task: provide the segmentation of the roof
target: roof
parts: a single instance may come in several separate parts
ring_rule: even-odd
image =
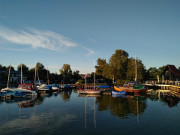
[[[173,65],[166,65],[165,70],[164,68],[163,74],[164,74],[166,70],[167,72],[167,70],[171,72],[174,76],[179,77],[180,77],[180,71]]]

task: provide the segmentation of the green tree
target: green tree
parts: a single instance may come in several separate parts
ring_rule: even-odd
[[[63,82],[65,83],[69,83],[71,79],[72,75],[72,71],[69,64],[64,64],[62,68],[59,70],[61,72],[59,73],[63,75]]]
[[[29,69],[25,64],[21,64],[19,66],[18,64],[17,70],[20,71],[21,71],[21,65],[22,65],[22,70],[23,76],[26,76],[27,77],[29,73]]]
[[[158,72],[158,69],[155,67],[150,67],[147,71],[149,75],[149,79],[152,80],[156,80]]]
[[[103,75],[104,67],[107,65],[106,60],[107,59],[102,59],[98,58],[97,62],[97,66],[95,66],[96,70],[96,74],[99,75],[103,76],[101,75]]]
[[[72,75],[73,81],[73,83],[77,82],[80,78],[81,80],[81,77],[78,70],[74,71],[73,71]]]
[[[47,73],[50,74],[48,70],[48,73],[47,71],[44,66],[44,65],[39,62],[37,63],[36,64],[36,78],[37,76],[36,80],[43,80],[43,82],[47,82],[48,78],[47,77]],[[35,72],[35,68],[31,68],[33,69],[30,69],[28,76],[29,81],[30,80],[34,80]]]
[[[19,66],[18,64],[17,70],[20,71],[21,71],[21,65],[22,65],[22,71],[29,71],[29,69],[25,64],[21,64]]]
[[[2,66],[0,63],[0,70],[2,71],[4,71],[8,68],[6,66]]]
[[[104,76],[106,78],[113,80],[114,78],[113,72],[113,68],[110,68],[112,67],[108,64],[105,64],[104,67],[102,74],[102,76]]]
[[[0,70],[4,69],[3,68],[3,67],[0,63]]]
[[[36,69],[37,71],[41,71],[44,70],[44,65],[39,62],[37,63],[36,64]]]
[[[148,74],[148,80],[157,80],[159,75],[159,79],[162,79],[162,76],[161,76],[164,70],[165,66],[162,66],[157,69],[156,67],[151,67],[148,69],[146,74]]]
[[[65,75],[72,75],[72,71],[69,64],[64,64],[62,68],[60,70],[60,74]]]
[[[52,73],[50,74],[49,72],[49,78],[51,83],[56,83],[60,82],[59,75],[56,73]]]
[[[127,80],[134,81],[135,77],[135,69],[136,71],[135,66],[135,60],[132,58],[131,57],[128,61],[127,71],[126,78]]]
[[[5,87],[7,84],[8,77],[8,73],[6,71],[2,71],[0,74],[0,81],[1,87]]]
[[[109,61],[110,66],[112,69],[112,74],[114,79],[120,79],[124,80],[126,79],[126,75],[128,60],[128,53],[126,51],[122,50],[116,50],[115,52],[111,57]]]
[[[15,71],[14,67],[12,65],[11,67],[11,71]],[[9,65],[6,69],[6,71],[9,71],[10,66]]]
[[[161,66],[163,67],[159,67],[157,74],[162,80],[162,74],[165,68],[165,66]]]

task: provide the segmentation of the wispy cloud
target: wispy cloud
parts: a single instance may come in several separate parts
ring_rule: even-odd
[[[84,49],[88,50],[89,53],[85,56],[89,56],[95,53],[94,52],[93,50],[86,47],[82,46]]]
[[[56,33],[52,31],[42,31],[35,29],[32,28],[24,30],[20,29],[21,30],[12,30],[5,27],[0,26],[0,38],[4,39],[10,42],[21,45],[25,45],[30,46],[33,48],[41,48],[48,49],[54,51],[61,51],[65,49],[65,48],[81,46],[82,47],[88,51],[90,55],[94,53],[91,49],[84,47],[75,42],[71,41],[72,40],[58,33]]]
[[[94,40],[94,39],[89,37],[89,39],[92,43],[96,44],[96,40]]]

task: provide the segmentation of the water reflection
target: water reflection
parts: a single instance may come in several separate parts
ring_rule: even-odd
[[[116,97],[105,95],[106,96],[102,96],[98,98],[97,97],[98,109],[99,111],[103,111],[108,110],[112,113],[110,114],[117,116],[121,118],[127,118],[131,115],[138,115],[142,113],[143,113],[147,106],[146,105],[146,100],[145,96],[133,96],[129,95],[121,97]]]
[[[41,95],[36,98],[28,99],[18,99],[8,100],[0,99],[0,115],[1,119],[0,124],[0,134],[65,134],[78,134],[79,130],[83,134],[87,132],[90,134],[97,129],[96,133],[97,132],[106,130],[103,128],[111,128],[114,124],[113,128],[115,129],[121,126],[122,130],[127,131],[125,125],[122,123],[125,123],[132,127],[139,123],[139,118],[143,117],[143,121],[140,120],[140,126],[133,129],[134,131],[141,126],[147,129],[149,128],[149,124],[156,123],[160,116],[160,123],[163,119],[171,120],[172,117],[167,118],[167,113],[171,113],[174,114],[176,108],[177,114],[180,112],[177,107],[179,103],[180,98],[176,95],[168,91],[150,91],[145,95],[129,95],[117,97],[110,95],[79,95],[73,90],[69,91],[64,91]],[[157,117],[154,114],[152,119],[152,113],[157,114],[159,107],[168,110],[165,114]],[[155,109],[151,108],[154,103],[158,106]],[[72,130],[68,130],[70,126]],[[74,133],[73,132],[78,130],[78,132]],[[161,106],[163,102],[163,106]],[[106,125],[104,124],[106,121]],[[135,123],[133,126],[133,122]]]
[[[67,90],[65,91],[61,91],[60,94],[62,98],[64,101],[65,102],[66,102],[70,101],[70,97],[71,97],[72,90]]]
[[[77,116],[71,112],[66,110],[67,108],[62,106],[64,105],[62,104],[59,105],[63,107],[57,107],[59,106],[57,100],[63,99],[64,97],[64,93],[54,93],[46,94],[39,96],[35,98],[27,99],[15,99],[7,100],[1,99],[0,109],[1,109],[0,115],[1,117],[0,125],[1,125],[0,129],[0,133],[7,134],[36,134],[40,133],[41,134],[53,134],[66,123],[71,123],[73,119],[75,119]],[[70,100],[70,95],[69,98]],[[60,130],[59,133],[61,132]]]
[[[177,106],[180,100],[179,96],[180,98],[180,95],[177,93],[173,93],[173,91],[167,90],[151,90],[150,92],[149,90],[148,97],[151,101],[158,101],[158,100],[168,105],[168,107],[173,107]]]

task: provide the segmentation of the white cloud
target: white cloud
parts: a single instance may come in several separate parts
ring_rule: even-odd
[[[63,35],[56,33],[52,31],[41,31],[33,28],[25,30],[12,30],[5,27],[0,26],[0,38],[4,39],[8,41],[16,44],[30,46],[33,48],[41,48],[48,49],[54,51],[61,51],[66,48],[79,46],[85,49],[89,52],[88,55],[92,55],[94,52],[94,51],[90,49],[77,44],[77,43],[72,41],[68,38],[63,36]]]
[[[77,43],[70,41],[71,40],[61,35],[54,32],[48,31],[41,31],[34,29],[30,29],[27,31],[22,30],[16,31],[11,30],[4,27],[0,27],[0,37],[4,39],[13,43],[19,44],[22,45],[29,45],[33,47],[34,48],[42,48],[49,49],[55,51],[59,51],[65,47],[73,47],[77,46]]]

